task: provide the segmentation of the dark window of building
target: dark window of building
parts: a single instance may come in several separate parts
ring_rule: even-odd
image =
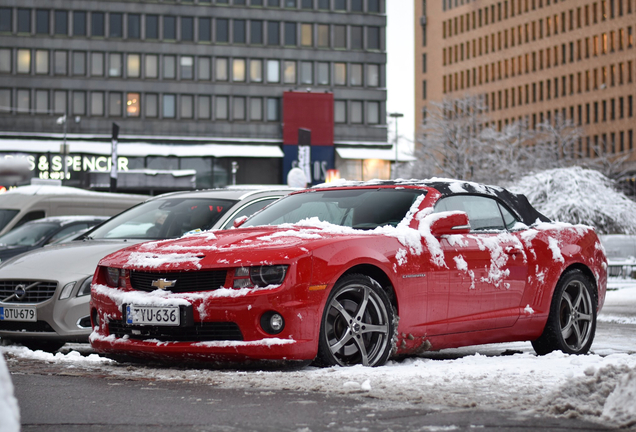
[[[242,44],[246,43],[246,20],[233,20],[233,42],[238,44]]]
[[[54,34],[59,35],[68,35],[68,11],[63,11],[57,10],[54,14]]]
[[[267,41],[268,45],[280,45],[280,26],[279,22],[268,21],[267,26]]]
[[[141,18],[139,14],[128,14],[128,26],[127,31],[128,29],[127,39],[140,39],[141,35]]]
[[[286,22],[285,23],[285,37],[284,41],[286,46],[296,46],[297,44],[297,33],[296,35],[297,28],[296,23]]]
[[[301,8],[304,9],[313,9],[313,0],[302,0],[301,4]]]
[[[123,17],[121,13],[110,13],[109,20],[109,37],[114,38],[123,38]]]
[[[368,0],[367,8],[368,12],[374,12],[379,13],[380,11],[380,4],[379,0]]]
[[[263,0],[251,0],[250,3],[251,6],[263,6]]]
[[[172,16],[163,16],[163,40],[176,40],[176,17]]]
[[[633,117],[633,96],[629,95],[631,96],[628,96],[627,105],[628,113],[628,117]]]
[[[340,11],[346,11],[346,0],[334,0],[334,9]]]
[[[330,0],[318,0],[318,9],[323,10],[329,10],[330,8]]]
[[[422,58],[422,73],[427,73],[427,54],[425,53],[423,53]]]
[[[425,80],[423,80],[422,85],[422,90],[423,100],[426,100],[427,98],[427,81]]]
[[[158,15],[146,15],[146,22],[145,39],[158,39],[159,34]]]
[[[73,11],[73,36],[86,36],[86,12],[82,11]]]
[[[362,12],[363,10],[363,1],[361,0],[351,0],[351,11],[358,12]]]
[[[360,26],[352,26],[351,29],[351,49],[363,49],[363,28]]]
[[[380,50],[380,27],[367,27],[367,49],[372,50]]]
[[[49,10],[36,10],[36,34],[49,34]]]
[[[342,25],[334,25],[334,48],[345,48],[347,47],[346,38],[346,26]]]
[[[234,0],[233,4],[236,5],[246,5],[246,0]]]
[[[267,0],[267,6],[272,7],[280,7],[280,0]]]
[[[194,41],[194,17],[181,17],[181,41]]]
[[[10,8],[0,8],[0,32],[11,32],[12,30],[12,9]]]
[[[104,13],[100,12],[91,12],[91,35],[94,36],[102,37],[105,35],[104,20]]]
[[[18,33],[31,33],[31,9],[18,9]]]
[[[250,44],[263,44],[263,22],[259,20],[252,20],[250,23]]]
[[[229,42],[229,36],[228,19],[222,19],[218,18],[220,19],[216,19],[216,43],[225,43]]]
[[[297,7],[296,0],[284,0],[284,4],[286,8],[295,8]]]
[[[211,41],[211,18],[199,18],[199,31],[198,40],[202,42],[207,42]]]

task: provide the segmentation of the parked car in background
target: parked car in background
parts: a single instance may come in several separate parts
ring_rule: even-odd
[[[608,260],[608,276],[627,279],[636,277],[636,235],[610,234],[612,235],[601,235],[600,238],[605,250]]]
[[[90,215],[113,216],[149,198],[143,195],[121,194],[90,191],[71,187],[46,185],[29,185],[15,188],[0,194],[0,235],[5,233],[27,222],[46,217],[72,215]]]
[[[253,359],[313,361],[323,365],[383,365],[391,355],[407,355],[460,346],[511,341],[530,341],[539,355],[555,350],[578,355],[588,352],[594,338],[597,313],[603,305],[606,288],[606,259],[597,235],[591,227],[552,223],[529,204],[525,196],[465,181],[424,181],[345,183],[293,193],[252,216],[239,229],[201,233],[176,240],[143,243],[116,252],[101,260],[92,283],[91,318],[95,329],[89,340],[96,351],[111,357],[219,361]]]
[[[0,262],[12,257],[28,251],[42,247],[48,244],[52,244],[70,235],[76,234],[82,231],[93,227],[103,222],[109,218],[105,216],[60,216],[40,219],[26,223],[0,236]]]
[[[232,227],[233,221],[237,218],[250,215],[290,192],[289,188],[272,186],[268,190],[256,189],[209,190],[205,191],[171,193],[155,197],[116,216],[84,234],[77,240],[62,244],[48,246],[11,259],[0,265],[0,338],[21,343],[33,349],[57,350],[66,342],[87,342],[91,329],[89,314],[90,285],[97,263],[106,255],[131,244],[152,240],[175,238],[192,231]]]

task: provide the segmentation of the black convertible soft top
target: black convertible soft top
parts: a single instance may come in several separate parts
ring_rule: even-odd
[[[532,225],[538,221],[543,222],[550,222],[550,219],[543,215],[532,206],[525,195],[513,193],[501,187],[486,185],[468,181],[437,178],[423,180],[378,180],[363,182],[353,181],[349,181],[333,184],[324,184],[317,186],[321,188],[329,187],[366,186],[423,186],[433,188],[437,190],[444,196],[465,194],[491,196],[497,198],[516,214],[521,221],[528,226]]]

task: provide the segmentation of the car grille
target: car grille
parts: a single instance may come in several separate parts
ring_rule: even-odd
[[[151,326],[133,326],[125,325],[123,321],[113,320],[108,323],[110,334],[119,337],[129,336],[130,338],[139,340],[154,339],[164,342],[193,342],[216,341],[243,341],[243,336],[237,324],[232,322],[213,322],[197,323],[193,326],[177,327]]]
[[[176,281],[175,286],[166,288],[167,291],[176,292],[178,293],[215,290],[223,286],[226,279],[227,270],[200,271],[178,272],[166,272],[162,273],[152,272],[137,271],[130,272],[130,281],[133,288],[137,290],[146,291],[153,291],[158,288],[152,286],[153,281],[164,279],[168,281]]]
[[[46,321],[28,322],[4,321],[0,321],[0,331],[32,332],[36,332],[55,333],[55,331]]]
[[[37,303],[45,301],[53,297],[58,284],[52,281],[37,281],[15,280],[0,280],[0,301],[7,303]],[[35,285],[27,289],[23,294],[22,298],[17,294],[22,293],[21,289],[24,289],[34,284]]]

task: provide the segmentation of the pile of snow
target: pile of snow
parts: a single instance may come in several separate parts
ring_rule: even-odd
[[[536,209],[552,220],[577,224],[584,224],[593,226],[599,234],[636,234],[636,203],[612,187],[612,181],[597,171],[575,167],[546,170],[536,174],[525,176],[512,185],[509,189],[514,192],[524,194]]]
[[[13,386],[8,368],[7,367],[2,353],[0,353],[0,429],[4,432],[16,432],[20,430],[20,415],[17,401],[13,393]]]

